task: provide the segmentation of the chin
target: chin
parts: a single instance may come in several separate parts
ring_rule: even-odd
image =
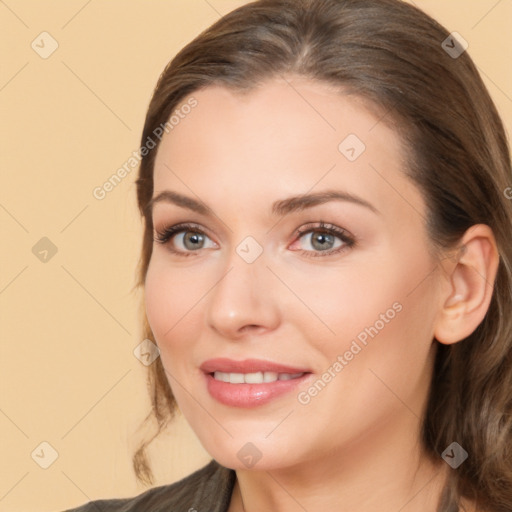
[[[284,446],[277,447],[267,441],[267,443],[259,442],[256,438],[255,442],[238,440],[230,440],[228,445],[224,447],[218,444],[214,447],[204,446],[207,452],[220,464],[225,467],[236,470],[272,470],[291,465],[296,464],[296,460],[289,460],[290,451]]]

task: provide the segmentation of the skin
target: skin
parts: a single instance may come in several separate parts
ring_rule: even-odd
[[[146,311],[172,391],[183,414],[205,448],[220,464],[236,470],[237,478],[229,512],[342,510],[357,512],[434,511],[449,467],[440,457],[430,460],[422,451],[419,435],[437,342],[455,343],[474,330],[485,314],[491,295],[498,259],[492,231],[484,225],[474,226],[462,239],[467,251],[440,262],[431,255],[425,226],[426,206],[421,193],[403,173],[406,165],[405,152],[395,131],[361,100],[335,91],[326,85],[298,77],[268,81],[244,96],[214,85],[193,94],[199,104],[163,138],[156,157],[153,196],[169,189],[202,201],[215,213],[211,218],[169,203],[157,202],[153,208],[153,223],[157,232],[184,221],[198,224],[207,234],[202,245],[184,244],[183,231],[164,245],[155,241],[145,283]],[[258,358],[310,369],[314,374],[308,385],[251,410],[221,405],[208,394],[199,365],[214,356],[235,359]],[[377,321],[396,302],[402,308],[307,405],[299,403],[296,395],[317,380],[351,345],[356,336]],[[332,201],[280,217],[271,214],[271,203],[282,198],[331,189],[347,191],[371,203],[379,213],[351,202]],[[295,229],[322,221],[345,229],[357,242],[339,253],[326,255],[314,244],[315,232],[296,237]],[[357,134],[367,149],[352,163],[337,148],[348,134]],[[264,252],[252,263],[245,262],[235,250],[247,235],[257,240]],[[247,468],[236,453],[249,441],[263,454],[255,466]],[[327,250],[345,244],[336,237]],[[193,255],[186,257],[171,253],[170,248]]]

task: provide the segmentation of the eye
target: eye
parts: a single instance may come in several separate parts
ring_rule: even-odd
[[[156,230],[156,234],[154,237],[154,241],[164,245],[168,245],[169,250],[174,253],[184,256],[190,256],[195,251],[206,248],[205,245],[205,240],[209,238],[203,230],[197,226],[192,224],[179,224],[174,226],[168,227],[160,231]],[[172,247],[176,242],[182,246],[177,249]],[[215,247],[214,242],[212,247]],[[174,243],[168,243],[172,241]]]
[[[334,225],[321,222],[316,224],[309,224],[297,230],[295,238],[299,240],[305,239],[311,248],[300,248],[299,250],[305,257],[319,257],[337,254],[347,250],[355,245],[355,239],[345,230]],[[211,240],[200,226],[188,223],[183,223],[168,227],[160,231],[156,230],[154,241],[163,245],[167,245],[170,251],[181,256],[190,256],[202,249],[216,247],[213,241],[209,247],[205,245],[206,240]]]
[[[355,245],[355,241],[353,237],[349,235],[347,231],[334,225],[321,223],[314,225],[308,225],[299,229],[296,235],[299,240],[304,239],[311,249],[307,248],[300,251],[307,257],[321,257],[336,254],[349,249]],[[336,245],[336,238],[338,242]]]

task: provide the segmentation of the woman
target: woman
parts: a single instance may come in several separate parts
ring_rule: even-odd
[[[150,104],[142,137],[143,157],[137,182],[138,204],[146,225],[138,280],[145,293],[145,336],[156,343],[161,355],[150,368],[153,414],[160,432],[179,407],[213,461],[178,483],[153,489],[131,499],[94,501],[74,510],[152,510],[238,512],[316,510],[385,511],[512,511],[511,423],[512,419],[512,217],[510,157],[502,122],[462,42],[417,8],[397,0],[260,0],[230,12],[183,49],[162,72]],[[146,441],[134,455],[134,467],[141,481],[152,482],[145,451]]]

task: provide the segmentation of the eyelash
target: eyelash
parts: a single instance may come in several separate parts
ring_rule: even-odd
[[[334,225],[325,223],[321,222],[313,226],[309,224],[297,230],[295,234],[295,239],[299,239],[303,236],[310,233],[320,232],[324,234],[336,235],[345,244],[335,249],[324,251],[314,251],[298,250],[306,257],[320,257],[329,256],[340,253],[355,246],[356,242],[351,236],[349,236],[347,231]],[[168,227],[161,231],[156,230],[156,235],[154,241],[163,245],[167,244],[174,235],[184,231],[189,231],[203,235],[208,236],[199,226],[188,223],[182,223],[174,226]],[[175,254],[185,257],[192,256],[195,251],[182,252],[169,247],[169,250]]]

